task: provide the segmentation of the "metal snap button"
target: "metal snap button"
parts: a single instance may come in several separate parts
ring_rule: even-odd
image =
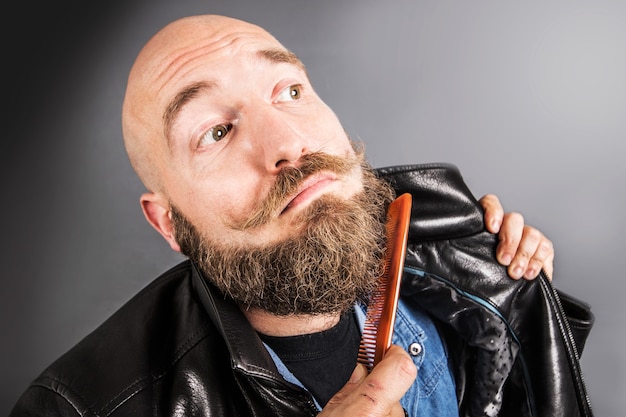
[[[411,344],[408,349],[408,353],[413,356],[416,356],[420,354],[422,350],[422,346],[419,343],[415,342]]]

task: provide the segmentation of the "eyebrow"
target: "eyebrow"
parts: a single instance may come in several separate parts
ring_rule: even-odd
[[[182,90],[171,100],[164,113],[163,118],[164,132],[169,145],[171,136],[170,136],[172,127],[176,118],[186,103],[197,96],[201,92],[212,89],[215,85],[215,83],[202,81],[193,83],[187,86]]]
[[[292,52],[287,50],[281,49],[265,49],[257,51],[257,55],[268,60],[269,61],[275,63],[286,63],[294,65],[298,67],[302,70],[306,72],[304,65],[300,59]]]
[[[189,84],[184,88],[171,100],[166,109],[163,116],[164,133],[169,146],[172,127],[178,115],[186,103],[187,103],[197,96],[199,93],[210,90],[217,85],[213,82],[202,81]],[[277,49],[265,49],[257,51],[257,56],[269,62],[277,64],[286,63],[297,67],[304,72],[307,77],[306,68],[300,59],[291,51],[275,48]]]

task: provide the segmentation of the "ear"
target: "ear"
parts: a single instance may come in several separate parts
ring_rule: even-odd
[[[173,229],[173,225],[171,219],[169,204],[166,199],[162,198],[159,194],[151,193],[145,193],[140,197],[140,202],[144,215],[149,223],[160,233],[169,244],[172,249],[177,252],[181,251],[180,247],[176,241]]]

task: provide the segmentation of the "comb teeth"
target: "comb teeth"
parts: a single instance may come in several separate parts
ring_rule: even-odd
[[[357,362],[364,364],[371,372],[371,370],[377,362],[376,359],[376,339],[377,329],[375,325],[370,325],[366,324],[364,328],[358,353],[357,358]]]
[[[383,263],[383,272],[369,301],[360,345],[357,357],[357,362],[364,364],[370,371],[381,359],[391,344],[393,328],[399,293],[400,282],[405,256],[410,218],[412,196],[407,193],[399,197],[390,204],[388,212],[388,218],[386,224],[387,246]]]
[[[379,334],[378,330],[383,316],[385,312],[386,299],[388,286],[388,281],[387,277],[388,271],[388,266],[386,261],[383,270],[383,275],[379,278],[376,289],[371,296],[368,304],[366,316],[357,358],[358,362],[364,364],[367,368],[369,372],[381,358],[377,358],[377,352],[381,347],[377,346]]]

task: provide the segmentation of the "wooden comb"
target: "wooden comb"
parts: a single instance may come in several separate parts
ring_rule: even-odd
[[[383,272],[371,297],[368,304],[362,337],[357,358],[357,362],[364,364],[370,371],[382,358],[391,345],[394,324],[407,245],[409,225],[411,212],[412,198],[410,194],[406,193],[393,200],[388,209],[386,227],[387,244],[383,261]]]

